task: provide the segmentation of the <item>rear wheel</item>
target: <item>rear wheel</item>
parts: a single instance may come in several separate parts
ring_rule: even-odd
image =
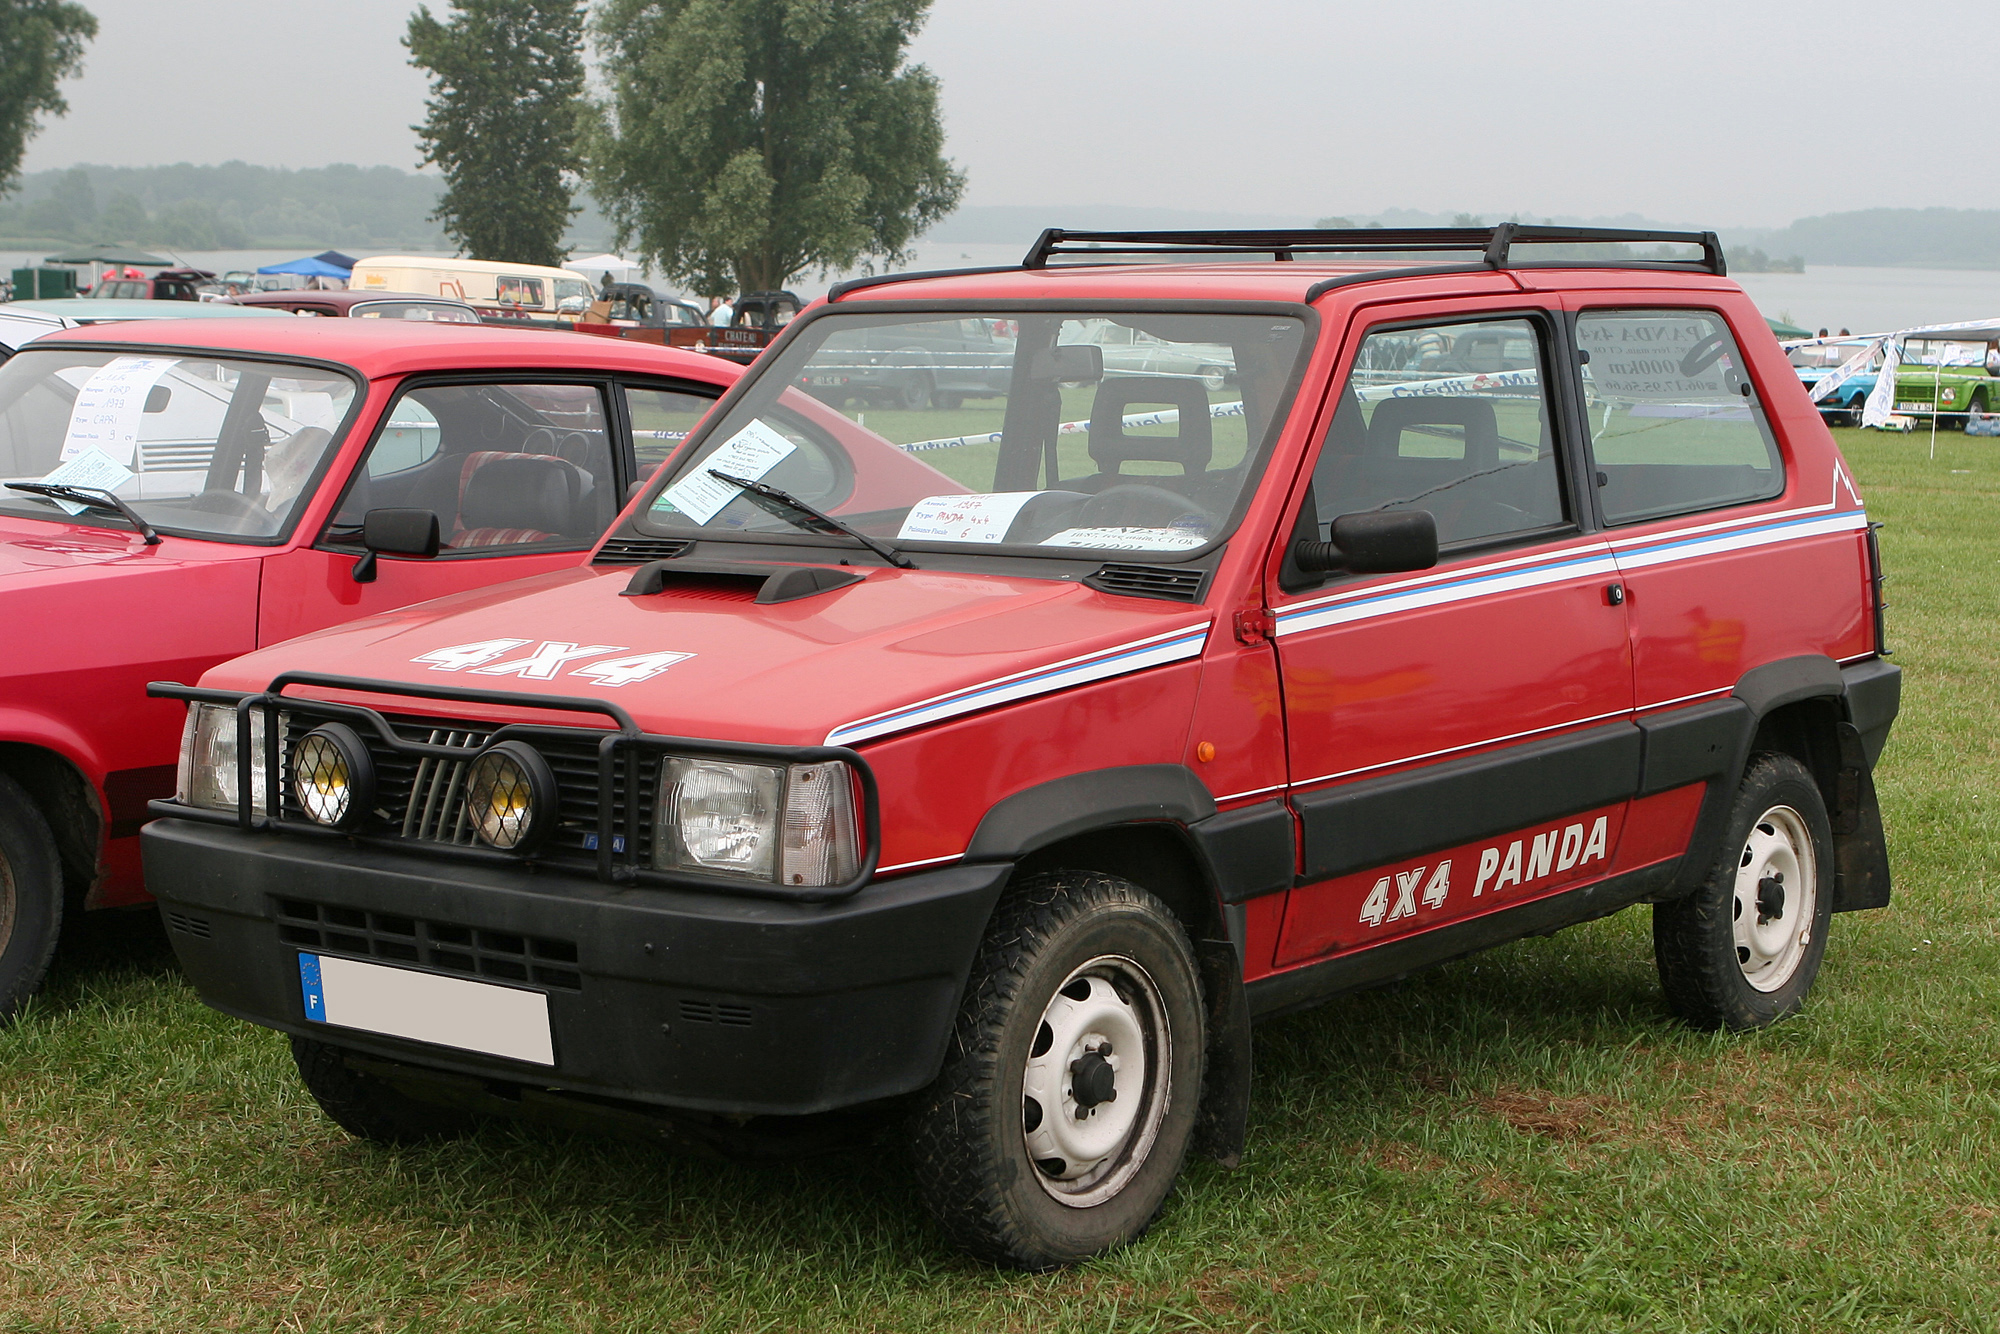
[[[401,1146],[464,1136],[476,1128],[477,1120],[471,1113],[414,1099],[381,1077],[353,1068],[344,1049],[294,1035],[291,1041],[294,1058],[305,1086],[328,1117],[352,1135],[386,1145]]]
[[[61,866],[55,841],[44,817],[17,782],[0,774],[0,1024],[11,1020],[44,980],[61,931],[64,905]]]
[[[1194,954],[1181,924],[1157,898],[1129,882],[1093,872],[1062,872],[1033,877],[1012,888],[997,912],[973,970],[945,1069],[920,1102],[912,1127],[918,1181],[931,1212],[956,1242],[983,1259],[1030,1269],[1045,1269],[1085,1259],[1136,1239],[1156,1217],[1178,1176],[1194,1126],[1203,1072],[1204,1014]]]
[[[1224,367],[1216,366],[1202,366],[1198,372],[1198,376],[1205,390],[1212,392],[1218,391],[1225,387],[1227,373]]]
[[[1670,1008],[1694,1027],[1743,1031],[1764,1027],[1799,1010],[1814,980],[1823,955],[1831,908],[1833,861],[1830,825],[1817,784],[1802,764],[1790,755],[1763,752],[1751,758],[1735,799],[1723,848],[1700,889],[1688,897],[1654,906],[1655,958]]]
[[[897,398],[898,406],[906,410],[923,410],[931,407],[933,391],[931,379],[927,373],[919,372],[910,375],[898,389]]]

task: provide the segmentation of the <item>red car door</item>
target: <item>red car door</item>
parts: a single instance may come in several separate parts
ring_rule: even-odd
[[[1614,563],[1579,494],[1566,418],[1574,392],[1549,368],[1562,365],[1562,330],[1553,312],[1495,301],[1405,304],[1363,311],[1349,340],[1355,350],[1304,500],[1317,511],[1315,539],[1327,540],[1334,516],[1390,508],[1429,509],[1437,519],[1442,558],[1434,569],[1404,574],[1313,578],[1288,567],[1271,590],[1286,711],[1290,793],[1301,833],[1301,887],[1291,893],[1274,964],[1291,968],[1562,892],[1601,877],[1610,869],[1639,766],[1628,631]]]
[[[680,436],[706,410],[715,390],[707,385],[629,386],[533,374],[495,378],[431,377],[403,386],[391,404],[318,541],[267,560],[260,602],[259,643],[270,643],[375,612],[575,565],[610,525],[635,474],[632,425],[636,415],[645,438],[641,458],[658,458],[665,436]],[[369,570],[360,537],[369,510],[424,510],[437,515],[441,547],[435,557],[380,554]]]

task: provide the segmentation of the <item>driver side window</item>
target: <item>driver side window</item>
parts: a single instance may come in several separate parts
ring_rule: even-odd
[[[1376,330],[1363,338],[1313,475],[1321,537],[1337,516],[1378,510],[1425,509],[1434,513],[1440,544],[1498,539],[1563,524],[1566,514],[1553,435],[1540,337],[1528,319],[1509,319]]]
[[[504,554],[512,550],[581,548],[594,542],[615,515],[619,491],[601,389],[590,385],[517,383],[427,385],[405,391],[394,401],[328,532],[333,542],[356,543],[369,509],[420,508],[438,514],[445,553]]]

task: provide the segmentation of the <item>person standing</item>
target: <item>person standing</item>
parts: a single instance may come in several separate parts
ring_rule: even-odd
[[[707,322],[713,327],[729,327],[733,321],[735,311],[731,300],[721,296],[711,296]]]

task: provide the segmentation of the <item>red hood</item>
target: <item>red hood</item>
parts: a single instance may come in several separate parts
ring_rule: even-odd
[[[206,674],[204,685],[255,690],[288,669],[418,684],[598,698],[620,704],[647,732],[794,745],[860,741],[1066,685],[1076,672],[1095,679],[1150,665],[1158,648],[1129,649],[1141,640],[1172,640],[1172,657],[1195,657],[1211,613],[1201,608],[1104,594],[1076,583],[962,573],[872,569],[859,584],[786,603],[757,605],[754,585],[685,587],[643,597],[621,597],[633,569],[583,567],[447,598],[329,629],[236,659]],[[565,662],[547,681],[479,671],[520,661],[548,642],[605,650]],[[613,686],[576,673],[619,658],[654,653],[689,655],[646,679]],[[522,646],[448,671],[415,660],[439,650],[497,640],[524,640]],[[465,704],[432,705],[419,711],[400,701],[395,709],[474,716],[488,713]],[[929,711],[850,727],[943,696],[958,697]]]

